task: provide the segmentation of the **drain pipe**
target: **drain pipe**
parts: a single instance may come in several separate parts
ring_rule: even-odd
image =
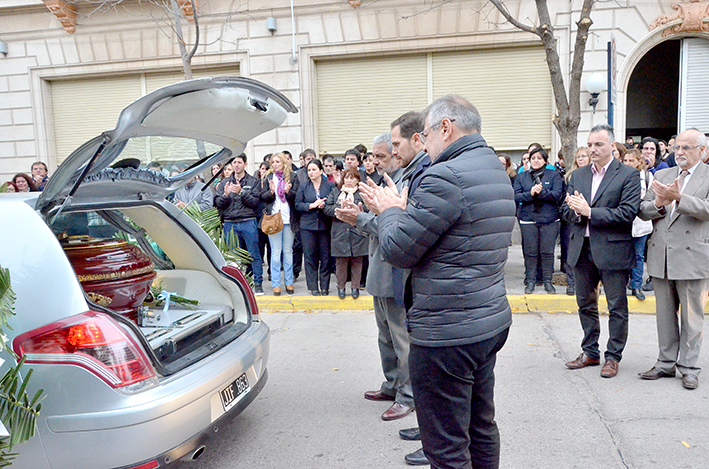
[[[292,25],[292,55],[289,61],[292,66],[298,63],[298,59],[296,54],[295,31],[296,27],[295,23],[294,10],[294,0],[290,0],[291,15]]]

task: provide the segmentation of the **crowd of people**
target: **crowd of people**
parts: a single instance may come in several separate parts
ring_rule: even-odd
[[[419,427],[400,430],[400,438],[422,441],[422,449],[405,456],[406,463],[440,468],[499,467],[500,437],[494,418],[494,370],[497,354],[507,341],[512,311],[507,299],[504,272],[515,218],[520,227],[525,265],[525,293],[532,293],[538,284],[553,295],[554,249],[560,237],[561,269],[567,277],[567,294],[576,296],[583,336],[580,355],[564,365],[571,370],[601,365],[599,293],[602,284],[609,308],[609,336],[600,377],[616,377],[628,337],[628,290],[641,301],[643,289],[655,288],[659,353],[656,363],[638,376],[645,380],[675,377],[679,370],[684,389],[698,388],[704,311],[709,291],[709,177],[706,135],[695,129],[686,130],[666,143],[650,137],[619,144],[610,125],[592,127],[585,146],[578,148],[569,169],[561,156],[553,165],[545,148],[531,143],[517,168],[508,155],[497,154],[480,135],[481,119],[475,107],[461,96],[449,95],[434,101],[424,112],[406,112],[374,139],[371,154],[362,144],[345,152],[342,160],[306,148],[297,167],[288,151],[266,156],[253,176],[246,171],[247,155],[237,155],[229,164],[213,167],[210,187],[196,177],[171,197],[178,206],[195,202],[202,208],[217,206],[227,238],[238,238],[251,255],[255,294],[263,294],[264,258],[268,246],[268,270],[274,295],[293,294],[303,255],[307,288],[312,295],[329,295],[331,274],[335,273],[339,298],[345,298],[347,280],[351,282],[350,295],[356,299],[364,282],[373,299],[383,379],[380,389],[364,392],[365,400],[393,402],[381,417],[388,421],[402,418],[416,410]],[[19,173],[11,182],[16,191],[39,190],[46,182],[46,165],[34,163],[31,176]],[[644,263],[651,281],[642,286]]]
[[[522,237],[522,243],[525,266],[525,294],[533,293],[537,285],[542,285],[548,294],[556,293],[553,281],[555,247],[558,241],[561,247],[561,260],[559,270],[565,274],[567,295],[575,295],[575,281],[572,267],[567,263],[567,254],[570,232],[570,226],[562,216],[562,208],[567,190],[567,185],[574,171],[591,163],[589,149],[585,145],[576,150],[572,165],[567,171],[561,150],[555,164],[550,164],[548,153],[537,143],[532,143],[522,156],[520,166],[515,166],[507,154],[498,155],[514,187],[518,221]],[[631,137],[625,144],[614,141],[610,147],[614,159],[639,171],[640,176],[641,197],[644,197],[653,180],[654,174],[659,170],[676,166],[673,149],[675,136],[668,143],[648,136],[636,145]],[[629,292],[639,300],[645,300],[644,291],[653,291],[651,278],[643,286],[643,281],[647,239],[652,231],[652,223],[636,217],[633,222],[632,238],[634,243],[635,261],[630,280],[627,285]]]

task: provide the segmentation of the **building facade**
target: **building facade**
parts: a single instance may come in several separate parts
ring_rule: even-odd
[[[264,154],[287,149],[295,155],[309,146],[321,153],[339,154],[361,142],[370,148],[373,137],[389,129],[389,123],[405,111],[420,109],[447,92],[463,94],[481,110],[484,137],[499,151],[518,153],[536,140],[555,154],[560,146],[552,124],[554,104],[544,52],[538,37],[511,27],[489,2],[457,0],[415,3],[396,0],[279,0],[248,2],[200,0],[197,6],[200,42],[192,62],[194,77],[238,75],[261,80],[287,95],[301,111],[279,128],[255,139],[247,148],[251,168]],[[78,145],[114,126],[120,110],[141,95],[185,77],[173,20],[159,2],[116,1],[0,0],[0,42],[7,44],[7,55],[0,53],[0,182],[29,167],[36,160],[47,162],[51,173]],[[709,131],[709,118],[704,111],[709,100],[709,2],[633,1],[597,3],[591,15],[593,22],[586,49],[583,84],[589,74],[608,72],[608,42],[614,41],[616,54],[613,120],[618,136],[651,134],[665,139],[687,126]],[[549,0],[561,62],[567,82],[581,1]],[[595,114],[588,102],[590,95],[582,91],[582,122],[578,133],[582,144],[590,126],[608,121],[607,91],[602,92]],[[506,1],[509,11],[527,25],[538,22],[534,1]],[[187,43],[195,42],[195,23],[184,18],[181,23]]]

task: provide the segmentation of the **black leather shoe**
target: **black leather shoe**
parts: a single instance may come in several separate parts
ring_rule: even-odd
[[[524,292],[525,294],[529,294],[533,293],[535,286],[534,282],[530,282],[526,284]]]
[[[421,448],[416,451],[405,456],[405,462],[410,465],[431,465],[425,454],[423,448]]]
[[[320,292],[317,290],[312,290],[311,293],[314,296],[320,296]]]
[[[359,293],[359,289],[355,289],[353,288],[351,292],[351,294],[353,299],[358,299],[360,294]]]
[[[636,297],[639,300],[645,300],[646,298],[644,294],[641,289],[632,289],[632,295]]]
[[[683,387],[687,389],[696,389],[698,386],[698,376],[694,374],[688,373],[684,374],[683,373],[682,383]]]
[[[574,296],[575,294],[575,287],[571,286],[567,286],[566,291],[566,295],[570,296]]]
[[[556,292],[555,288],[551,282],[545,282],[544,284],[544,288],[547,294],[556,294]]]
[[[338,295],[339,299],[345,299],[346,295],[346,293],[345,289],[339,289],[338,287]]]
[[[642,286],[642,290],[645,291],[653,291],[653,287],[651,278],[648,278],[648,279],[644,285]]]
[[[399,434],[401,439],[411,441],[421,440],[421,435],[419,426],[414,428],[404,429],[399,430]]]
[[[326,296],[330,295],[329,294],[329,290],[322,290],[321,293],[321,295]]]
[[[655,380],[666,377],[671,378],[675,377],[676,373],[674,370],[670,373],[662,370],[655,367],[653,367],[649,370],[644,372],[638,373],[638,375],[641,379],[650,380]]]

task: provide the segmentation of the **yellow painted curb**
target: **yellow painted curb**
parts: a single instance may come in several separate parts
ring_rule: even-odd
[[[373,310],[373,300],[371,296],[365,295],[354,301],[349,294],[346,299],[341,300],[335,295],[314,297],[310,296],[299,296],[283,295],[277,296],[257,296],[257,301],[260,311],[267,312],[303,312],[326,311],[352,311]],[[533,294],[529,295],[507,295],[513,313],[544,312],[557,312],[576,313],[578,309],[575,297],[564,295]],[[655,296],[649,296],[646,300],[640,301],[633,297],[628,297],[629,313],[655,314]],[[608,310],[605,296],[600,296],[599,301],[599,310],[605,314]]]

